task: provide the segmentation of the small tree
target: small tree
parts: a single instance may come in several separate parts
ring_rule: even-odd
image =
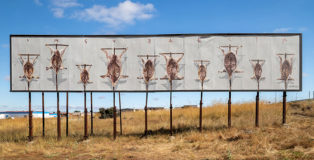
[[[112,118],[113,116],[113,107],[107,109],[103,108],[99,108],[100,116],[99,118],[101,119]]]

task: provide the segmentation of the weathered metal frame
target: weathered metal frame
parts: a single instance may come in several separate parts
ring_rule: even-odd
[[[102,37],[106,38],[110,37],[114,38],[121,37],[127,38],[134,37],[163,37],[167,36],[171,37],[196,36],[204,37],[209,36],[299,36],[299,42],[300,40],[299,49],[299,89],[291,89],[285,91],[288,91],[302,91],[302,33],[212,33],[210,34],[207,33],[203,34],[161,34],[151,35],[153,34],[147,35],[35,35],[11,34],[10,37],[10,92],[27,92],[24,90],[12,90],[12,38],[15,37],[91,37],[89,38],[98,37]],[[251,89],[253,90],[232,90],[232,92],[254,92],[258,91],[255,89]],[[201,90],[173,90],[173,92],[198,92]],[[86,90],[86,92],[112,92],[112,90],[96,90],[98,91],[90,90]],[[227,89],[225,90],[204,90],[204,92],[221,92],[230,91]],[[81,92],[81,90],[62,90],[58,89],[58,92]],[[30,90],[33,92],[57,92],[54,90]],[[129,91],[131,90],[120,90],[117,92],[145,92],[145,90],[141,91],[135,90]],[[263,91],[272,92],[284,91],[284,89],[278,90],[263,90],[263,89],[259,91]],[[150,92],[169,92],[169,90],[150,90]]]

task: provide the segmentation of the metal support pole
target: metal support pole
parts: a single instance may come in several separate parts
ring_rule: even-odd
[[[29,90],[28,94],[29,92],[29,138],[28,136],[30,142],[31,141],[33,140],[33,128],[32,117],[31,102],[31,93]]]
[[[45,137],[45,116],[44,101],[44,92],[42,92],[42,113],[43,111],[42,116],[42,136]]]
[[[256,111],[255,122],[255,126],[258,127],[259,127],[259,91],[257,91],[256,100]]]
[[[283,115],[282,120],[282,124],[285,124],[286,122],[286,95],[287,97],[286,92],[287,91],[283,91],[283,110],[282,115],[283,113],[282,117]]]
[[[68,125],[69,119],[68,121],[69,117],[68,106],[68,92],[66,92],[66,136],[68,136],[68,129],[69,131]]]
[[[84,88],[84,139],[87,139],[88,138],[87,131],[88,133],[87,128],[87,109],[86,102],[86,98],[85,85]]]
[[[93,130],[93,97],[92,92],[90,93],[91,99],[91,136],[93,136],[94,135]]]
[[[120,135],[122,135],[122,118],[121,105],[121,100],[120,91],[119,94],[119,110],[120,124]]]
[[[228,126],[230,129],[231,125],[231,92],[229,89],[229,94],[228,107]]]
[[[56,73],[56,84],[57,100],[57,137],[59,141],[61,138],[61,118],[59,104],[59,99],[58,84],[58,76]]]
[[[172,122],[172,80],[170,80],[170,135],[172,136],[173,135]]]
[[[115,89],[113,86],[113,138],[115,141],[116,137],[116,113],[115,98]]]
[[[148,97],[148,84],[146,84],[146,96],[145,109],[144,107],[145,113],[145,130],[144,134],[146,137],[148,133],[147,128],[148,128],[147,125],[148,125],[147,118],[147,111],[148,107],[147,109]]]
[[[61,118],[59,104],[59,93],[57,90],[57,133],[58,135],[57,136],[59,141],[61,138]]]
[[[202,132],[202,107],[203,101],[202,103],[203,95],[203,81],[202,83],[201,97],[200,102],[200,107],[199,122],[199,131]]]

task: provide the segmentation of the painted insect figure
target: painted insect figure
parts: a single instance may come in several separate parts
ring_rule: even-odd
[[[265,78],[263,77],[262,76],[262,66],[264,65],[265,61],[266,60],[253,59],[255,60],[250,60],[250,62],[253,68],[254,73],[253,73],[254,75],[250,78],[252,79],[256,79],[256,80],[258,83],[259,85],[260,80],[262,80]]]
[[[227,72],[229,79],[230,81],[233,73],[241,73],[242,71],[237,70],[237,61],[238,49],[243,46],[231,46],[230,44],[227,46],[220,46],[219,48],[222,52],[224,56],[224,64],[225,70],[224,68],[222,72]],[[228,48],[228,52],[226,53],[225,54],[225,50],[222,48]],[[230,49],[235,48],[236,48],[235,53]]]
[[[24,74],[23,76],[20,76],[20,78],[24,78],[29,82],[34,78],[39,79],[39,77],[37,76],[33,76],[34,70],[34,64],[36,63],[37,57],[38,59],[39,54],[19,54],[20,58],[20,60],[23,66],[23,70]],[[26,62],[23,57],[27,57],[27,58]],[[32,59],[31,61],[31,57],[33,57]]]
[[[56,44],[46,44],[46,46],[50,49],[52,57],[51,56],[50,62],[51,60],[51,65],[50,67],[46,67],[46,70],[53,69],[56,73],[57,75],[60,70],[66,69],[68,69],[64,67],[62,62],[62,58],[64,54],[66,49],[67,49],[68,45],[60,44],[59,43],[58,45],[58,40],[54,40],[57,42]],[[58,49],[58,46],[64,46],[64,48],[62,49]],[[51,47],[54,46],[55,46],[55,48]]]
[[[81,81],[84,85],[85,86],[87,85],[85,84],[92,83],[90,80],[89,73],[89,71],[92,65],[90,64],[84,64],[80,65],[76,65],[80,71],[80,83]]]
[[[290,55],[295,55],[293,54],[283,53],[285,54],[276,54],[279,56],[280,62],[280,69],[281,77],[277,80],[283,80],[285,83],[285,90],[287,87],[287,81],[289,80],[293,80],[295,79],[291,78],[292,70],[292,56],[289,61],[287,58]],[[284,56],[284,60],[283,61],[282,56]]]
[[[157,55],[138,55],[139,58],[140,56],[143,66],[142,77],[138,77],[138,79],[144,79],[145,83],[148,84],[150,80],[155,80],[158,78],[154,78],[155,71],[156,59],[159,56]],[[149,59],[149,57],[153,57],[153,61],[152,59]],[[142,57],[146,57],[146,61],[144,58]]]
[[[120,78],[126,78],[129,76],[123,75],[121,75],[122,71],[122,64],[121,59],[123,55],[127,50],[127,48],[113,48],[113,54],[111,55],[109,55],[108,50],[112,50],[112,48],[104,48],[100,49],[106,54],[106,57],[109,62],[107,66],[107,74],[101,76],[99,77],[104,78],[108,77],[111,81],[113,87],[115,87],[117,83]],[[121,54],[120,55],[116,55],[116,50],[123,50]]]
[[[159,53],[165,58],[166,62],[166,75],[163,77],[159,79],[168,79],[169,81],[174,80],[181,80],[185,77],[181,77],[178,75],[179,71],[179,64],[178,64],[182,59],[184,55],[184,53],[173,53],[169,52],[171,53]],[[176,60],[171,56],[176,54],[181,55],[181,57]],[[165,56],[168,55],[170,56]]]

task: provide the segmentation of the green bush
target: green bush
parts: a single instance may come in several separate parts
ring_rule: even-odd
[[[104,108],[99,108],[100,116],[99,118],[101,119],[112,118],[113,116],[113,107],[109,108],[106,109]]]

